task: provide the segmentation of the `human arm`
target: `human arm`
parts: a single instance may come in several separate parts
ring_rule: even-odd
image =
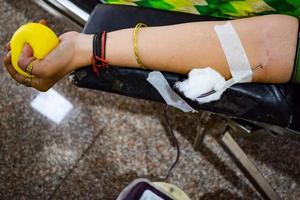
[[[230,71],[223,51],[213,27],[227,22],[221,21],[222,22],[213,21],[211,22],[197,22],[181,24],[170,26],[142,28],[138,35],[138,47],[141,59],[149,69],[165,71],[187,74],[191,69],[196,68],[211,67],[223,75],[226,79],[230,78]],[[280,83],[289,81],[293,68],[296,49],[298,30],[298,20],[292,17],[280,15],[270,15],[244,19],[232,20],[231,22],[240,38],[251,65],[252,69],[260,65],[264,66],[253,74],[253,82],[276,83]],[[133,52],[132,29],[126,29],[108,33],[106,56],[109,63],[116,66],[139,67]]]
[[[192,68],[210,67],[221,73],[226,79],[230,78],[230,72],[222,49],[213,28],[216,25],[226,23],[224,22],[198,22],[181,24],[170,26],[165,26],[142,28],[138,35],[138,47],[141,59],[148,69],[174,72],[178,73],[187,74]],[[230,21],[238,34],[247,54],[252,68],[263,64],[263,68],[255,71],[252,82],[280,83],[288,81],[292,73],[296,48],[298,27],[298,19],[280,15],[271,15]],[[58,47],[42,60],[34,62],[33,73],[36,77],[32,81],[35,88],[44,91],[48,89],[61,78],[72,71],[81,67],[91,64],[93,36],[72,32],[64,34],[60,38],[61,41]],[[132,29],[125,29],[117,31],[111,32],[107,34],[106,50],[106,57],[109,64],[118,66],[131,67],[140,67],[136,61],[133,51]],[[11,65],[9,54],[5,58],[6,66],[11,75],[19,82],[23,82],[25,78],[20,75],[16,74]],[[27,64],[24,58],[20,58],[20,65],[25,71]],[[29,53],[24,57],[32,56],[32,49],[30,55],[30,48],[26,48]]]

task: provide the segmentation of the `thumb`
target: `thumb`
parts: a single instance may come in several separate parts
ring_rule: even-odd
[[[23,48],[22,51],[20,58],[34,57],[33,56],[33,50],[29,44],[25,43]]]
[[[35,59],[33,56],[33,51],[31,47],[27,44],[25,44],[23,48],[22,52],[18,61],[18,66],[22,69],[24,70],[22,71],[26,71],[26,67]]]

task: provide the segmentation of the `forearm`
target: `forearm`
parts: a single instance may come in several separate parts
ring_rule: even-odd
[[[138,48],[140,57],[144,64],[150,69],[186,74],[193,68],[210,67],[221,73],[226,79],[230,78],[230,73],[224,53],[214,30],[214,26],[226,23],[214,21],[212,22],[200,22],[181,24],[170,26],[151,27],[141,28],[138,34]],[[285,82],[289,80],[292,72],[296,46],[298,23],[295,18],[284,16],[274,15],[268,16],[256,17],[231,21],[240,38],[251,65],[254,68],[259,65],[263,65],[262,69],[256,70],[253,76],[253,82]],[[110,65],[130,67],[140,67],[135,58],[133,48],[133,29],[124,29],[117,31],[111,32],[107,34],[106,49],[106,57]]]

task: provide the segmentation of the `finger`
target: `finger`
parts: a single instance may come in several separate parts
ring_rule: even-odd
[[[19,68],[20,66],[22,70],[25,71],[27,70],[27,67],[31,62],[35,60],[36,59],[32,57],[28,57],[30,58],[23,59],[20,61],[19,62]],[[4,57],[4,61],[5,65],[11,65],[14,71],[15,71],[15,70],[12,65],[11,56],[11,52],[10,52]]]
[[[25,44],[22,51],[21,55],[18,61],[18,66],[24,71],[28,70],[27,69],[27,67],[34,59],[35,61],[35,59],[32,54],[33,54],[33,50],[32,49],[29,45],[25,43]]]
[[[59,79],[44,79],[36,77],[31,79],[31,86],[36,89],[44,92],[46,91],[54,85],[58,80]],[[21,84],[24,84],[26,77],[19,74],[17,72],[14,68],[11,63],[11,52],[9,52],[5,57],[5,66],[8,72],[12,78],[16,81]]]
[[[42,19],[38,22],[46,26],[48,26],[48,24],[47,20],[43,19]]]
[[[19,59],[20,60],[30,57],[33,57],[33,50],[29,44],[25,43],[24,45],[21,53]]]
[[[51,79],[45,79],[39,78],[35,77],[37,78],[33,78],[31,82],[31,86],[36,89],[40,91],[45,92],[49,90],[54,84],[57,81],[55,81]]]
[[[27,70],[28,65],[36,59],[33,57],[29,57],[27,58],[21,59],[18,61],[18,65],[22,70],[26,72]]]
[[[33,55],[33,50],[31,46],[27,43],[25,43],[22,50],[21,57],[32,57]]]
[[[37,78],[32,78],[30,83],[32,87],[40,91],[46,92],[55,82],[55,81],[38,78],[36,77]],[[8,72],[15,81],[21,84],[24,84],[27,77],[21,75],[17,73],[17,72],[13,67],[12,65],[6,65],[6,68]]]
[[[23,51],[23,52],[20,57],[18,64],[21,68],[21,66],[26,66],[36,58],[32,57],[32,53],[33,51],[29,45],[25,44]],[[6,64],[10,64],[12,63],[11,56],[11,51],[10,51],[5,55],[4,59],[4,63]]]
[[[25,79],[25,77],[17,73],[17,72],[13,67],[11,64],[6,64],[8,65],[5,65],[7,70],[11,77],[19,83],[23,84]]]
[[[9,41],[5,46],[7,52],[9,52],[11,50],[10,43]]]
[[[11,51],[9,51],[5,56],[3,60],[4,60],[4,64],[6,65],[7,64],[11,64],[12,63],[11,58]]]
[[[49,56],[52,52],[49,55],[41,60],[34,60],[32,64],[32,75],[42,78],[53,78],[59,76],[64,75],[62,71],[59,71],[60,62],[55,59],[52,59],[53,56]],[[54,58],[56,57],[58,56],[54,56]]]

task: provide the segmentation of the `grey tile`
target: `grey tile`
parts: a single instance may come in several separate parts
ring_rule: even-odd
[[[153,181],[159,181],[164,179],[168,168],[171,164],[175,157],[176,153],[175,149],[170,145],[160,118],[160,114],[163,107],[161,104],[151,103],[139,100],[128,99],[120,104],[121,108],[111,108],[111,112],[105,117],[109,119],[96,142],[88,153],[57,191],[55,195],[56,199],[72,199],[76,198],[83,199],[114,199],[121,191],[124,187],[136,178],[141,177],[146,177]],[[185,191],[194,199],[214,195],[241,198],[248,196],[254,199],[258,199],[257,195],[245,180],[241,174],[235,176],[236,169],[228,159],[220,157],[216,152],[216,144],[213,139],[209,138],[205,141],[209,144],[202,155],[194,151],[189,141],[182,136],[183,132],[177,132],[177,136],[180,141],[182,149],[182,156],[181,161],[170,180],[171,182],[180,187]],[[92,110],[98,115],[92,114],[96,116],[100,115],[99,120],[105,116],[102,111],[107,109],[100,106]],[[145,109],[145,114],[138,111]],[[186,130],[188,124],[183,124]],[[172,112],[173,116],[178,114]],[[233,187],[233,183],[238,185]],[[132,109],[136,111],[132,113]]]
[[[90,114],[90,110],[83,103],[77,102],[73,97],[74,108],[65,120],[58,126],[32,109],[28,104],[31,101],[26,101],[26,96],[17,101],[11,97],[12,105],[6,105],[0,110],[1,116],[0,153],[0,168],[1,178],[0,191],[5,192],[4,197],[9,197],[19,195],[47,197],[52,193],[53,189],[60,180],[73,165],[87,147],[92,141],[98,131]],[[14,92],[16,97],[19,93],[22,97],[25,94],[19,90]]]

